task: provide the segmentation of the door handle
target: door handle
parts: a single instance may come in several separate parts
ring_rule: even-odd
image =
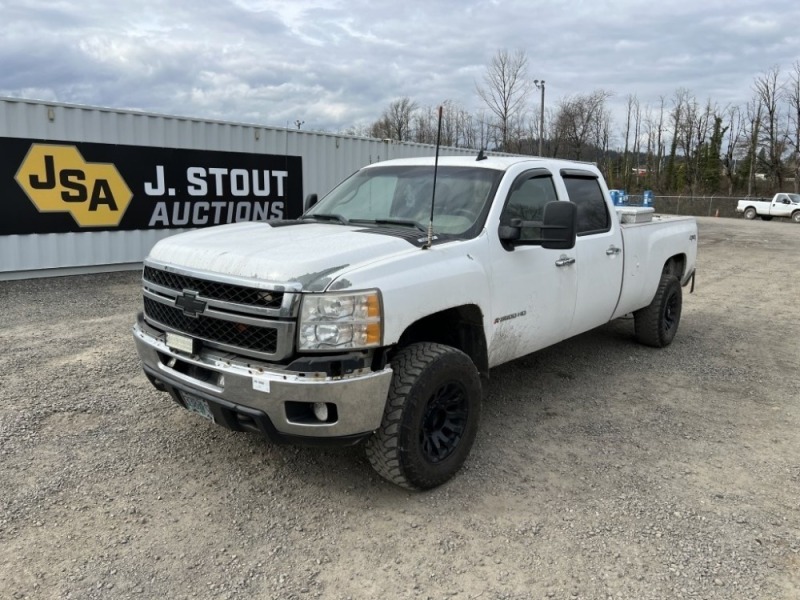
[[[562,267],[571,265],[576,262],[575,258],[562,255],[563,256],[554,263],[558,267]]]
[[[621,248],[612,245],[606,250],[606,254],[610,256],[620,254],[621,252]]]

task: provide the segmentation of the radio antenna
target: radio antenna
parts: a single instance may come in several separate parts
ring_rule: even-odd
[[[433,224],[436,186],[441,133],[442,121],[442,115],[443,109],[441,105],[438,108],[438,126],[436,142],[435,158],[433,180],[430,217],[427,235],[427,241],[423,248],[424,249],[428,249],[432,246],[433,236]]]

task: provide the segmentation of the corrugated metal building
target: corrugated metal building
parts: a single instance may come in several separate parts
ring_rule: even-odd
[[[434,147],[424,144],[400,143],[324,133],[29,100],[0,98],[0,167],[0,204],[5,208],[0,226],[0,280],[137,267],[154,243],[181,230],[173,225],[188,220],[164,216],[173,207],[175,217],[181,215],[177,195],[208,193],[217,172],[217,202],[185,197],[183,218],[194,207],[194,215],[207,225],[216,205],[217,218],[227,209],[228,219],[238,220],[251,215],[250,205],[234,204],[225,196],[266,191],[253,188],[292,182],[291,170],[266,170],[260,180],[253,162],[268,158],[274,164],[289,156],[302,165],[302,181],[290,190],[295,196],[291,209],[281,213],[286,217],[298,212],[302,193],[326,193],[343,178],[366,164],[393,158],[433,155]],[[124,216],[127,205],[135,207],[149,200],[148,216],[133,218],[134,211],[128,209],[129,224],[91,221],[110,204]],[[164,165],[172,161],[188,174],[189,185],[166,187]],[[92,176],[90,170],[105,174],[109,168],[123,178],[118,189]],[[217,157],[232,168],[188,166],[208,155]],[[441,155],[474,154],[474,150],[442,148]],[[123,208],[114,204],[120,189],[128,200]],[[149,159],[148,175],[137,171]],[[227,190],[223,195],[220,172],[224,174]],[[149,189],[148,195],[162,198],[145,198],[141,189]],[[144,185],[131,186],[131,178]],[[76,207],[81,207],[83,217],[77,216]],[[153,208],[160,205],[160,218]]]

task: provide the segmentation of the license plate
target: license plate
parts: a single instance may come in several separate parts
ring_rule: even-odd
[[[181,396],[187,409],[215,423],[214,417],[210,409],[207,401],[194,395],[183,392],[182,391]]]
[[[166,343],[169,348],[187,353],[188,354],[196,354],[196,341],[190,337],[170,332],[166,332]]]

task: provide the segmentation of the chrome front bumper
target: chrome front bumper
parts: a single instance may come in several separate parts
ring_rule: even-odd
[[[206,353],[192,356],[170,349],[162,338],[140,321],[133,328],[134,340],[146,374],[158,389],[169,392],[177,402],[185,406],[181,394],[187,394],[204,399],[213,409],[215,420],[221,425],[240,430],[257,430],[274,440],[282,442],[336,443],[336,438],[357,440],[370,434],[380,426],[392,376],[391,367],[375,372],[364,370],[340,377],[330,377],[323,374],[293,372],[275,368],[265,363],[234,358],[229,355]],[[335,405],[335,420],[321,422],[298,413],[297,406],[310,406],[317,401]]]

